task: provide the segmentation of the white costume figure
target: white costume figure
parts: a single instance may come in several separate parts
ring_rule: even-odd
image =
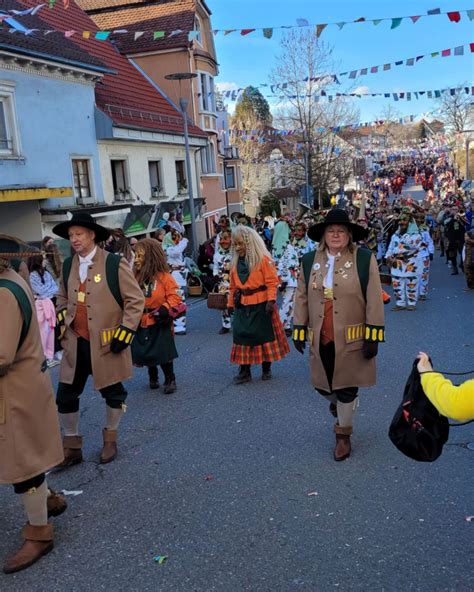
[[[184,252],[189,242],[187,238],[181,237],[180,233],[175,230],[173,230],[166,235],[163,241],[163,248],[167,256],[167,261],[170,267],[171,274],[178,284],[180,293],[183,303],[185,303],[185,293],[187,274],[187,270],[184,261]],[[174,320],[174,329],[176,335],[186,335],[186,316],[184,315]]]

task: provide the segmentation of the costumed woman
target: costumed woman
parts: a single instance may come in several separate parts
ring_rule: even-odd
[[[22,531],[23,543],[19,550],[4,564],[3,572],[8,573],[17,572],[30,566],[52,550],[54,545],[53,525],[47,522],[49,517],[61,514],[67,507],[65,500],[48,488],[45,473],[63,460],[59,425],[50,377],[46,369],[33,297],[28,285],[11,267],[11,259],[30,256],[28,252],[20,253],[20,244],[12,237],[0,236],[0,324],[2,331],[0,348],[0,484],[13,484],[15,493],[20,495],[28,521]]]
[[[308,232],[309,238],[319,243],[318,251],[304,255],[298,282],[295,305],[293,341],[297,350],[302,354],[308,341],[310,349],[310,365],[313,387],[330,402],[329,410],[336,419],[334,430],[336,437],[334,456],[335,461],[342,461],[350,455],[354,416],[358,403],[358,388],[375,385],[376,376],[375,357],[378,352],[378,343],[384,340],[384,315],[381,284],[376,259],[368,250],[357,247],[355,243],[365,238],[366,230],[350,221],[346,211],[335,209],[329,212],[324,221],[311,227]]]
[[[150,389],[159,389],[158,365],[160,365],[165,377],[164,394],[172,394],[177,390],[173,364],[173,360],[178,357],[173,334],[173,308],[181,305],[182,301],[179,287],[169,271],[166,256],[158,241],[154,239],[143,239],[136,244],[134,266],[136,279],[145,296],[145,306],[141,322],[132,345],[132,358],[135,366],[147,366],[148,370]]]
[[[290,351],[276,306],[276,295],[279,279],[273,261],[262,239],[254,229],[239,224],[232,232],[234,254],[232,259],[228,305],[229,313],[234,314],[233,325],[233,345],[231,353],[231,362],[239,365],[239,372],[234,378],[234,384],[242,384],[251,381],[251,365],[258,364],[262,366],[262,380],[271,380],[271,363],[284,358]]]
[[[225,229],[220,232],[216,241],[217,246],[214,254],[213,263],[213,274],[217,279],[218,293],[228,295],[230,283],[230,270],[232,255],[231,251],[232,237],[230,230]],[[230,332],[232,325],[232,319],[227,309],[222,312],[222,326],[219,332],[222,335]]]
[[[59,364],[59,360],[54,360],[55,352],[55,338],[56,316],[55,306],[53,301],[58,291],[58,286],[52,276],[46,268],[46,259],[41,251],[37,251],[29,258],[28,265],[31,286],[35,300],[35,304],[43,349],[49,367]]]
[[[419,212],[414,215],[422,240],[419,252],[417,265],[418,273],[418,294],[421,301],[426,300],[428,296],[428,292],[430,273],[430,264],[434,257],[434,243],[431,236],[429,228],[426,222],[426,216],[424,212]]]
[[[187,247],[189,241],[176,230],[172,229],[169,233],[166,234],[162,242],[162,246],[167,257],[167,261],[170,267],[171,273],[179,287],[180,291],[180,295],[183,303],[185,303],[185,293],[187,274],[187,270],[184,261],[184,252]],[[186,316],[184,315],[174,320],[174,329],[176,335],[186,335]]]

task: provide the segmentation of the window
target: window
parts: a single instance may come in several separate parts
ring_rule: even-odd
[[[73,175],[75,195],[77,199],[92,198],[91,189],[91,184],[89,167],[89,163],[88,159],[73,159],[72,162]]]
[[[21,151],[19,135],[16,120],[14,97],[15,83],[7,81],[0,81],[0,158],[2,155],[9,156],[19,156]]]
[[[201,159],[201,169],[203,174],[216,174],[216,164],[214,146],[211,142],[207,146],[200,151]]]
[[[157,197],[163,195],[163,189],[161,179],[161,161],[149,161],[148,163],[150,184],[151,190],[151,197]]]
[[[211,112],[215,114],[216,110],[215,89],[213,77],[207,73],[200,73],[199,79],[200,81],[200,102],[201,110]]]
[[[235,189],[236,187],[235,171],[235,167],[231,166],[227,166],[226,165],[225,170],[226,188],[231,189]]]
[[[194,30],[198,32],[195,38],[197,42],[201,45],[202,45],[202,33],[201,24],[199,19],[196,15],[195,17],[194,24]]]
[[[128,188],[127,176],[126,171],[126,160],[111,160],[112,177],[113,183],[114,196],[115,200],[122,201],[126,199],[130,196],[130,192]]]
[[[186,161],[182,160],[175,161],[176,175],[178,191],[179,194],[187,193],[187,185],[185,169],[185,162]]]

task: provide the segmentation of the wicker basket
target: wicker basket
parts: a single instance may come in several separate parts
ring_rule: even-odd
[[[209,309],[224,310],[227,308],[227,294],[223,293],[215,292],[210,292],[208,295],[207,306]]]
[[[187,287],[189,296],[193,296],[194,297],[202,295],[203,289],[202,283],[199,277],[194,275],[190,275],[187,281]]]

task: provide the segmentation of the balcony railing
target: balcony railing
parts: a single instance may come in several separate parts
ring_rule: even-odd
[[[235,146],[228,146],[224,148],[224,156],[226,159],[233,160],[240,159],[239,148]]]

